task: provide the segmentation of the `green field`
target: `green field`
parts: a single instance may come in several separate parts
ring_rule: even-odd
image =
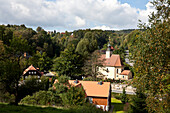
[[[124,104],[121,104],[123,103],[119,100],[114,98],[111,98],[111,104],[114,105],[113,113],[125,113],[124,110]]]
[[[0,113],[42,113],[40,112],[45,113],[66,113],[69,111],[62,109],[55,108],[51,107],[47,107],[41,108],[43,107],[28,106],[19,105],[19,106],[4,104],[0,104]]]
[[[64,108],[60,108],[48,107],[32,106],[18,105],[18,106],[6,104],[0,103],[0,113],[106,113],[100,109],[98,109],[90,104],[88,104],[84,106],[78,106],[72,107],[68,109]]]

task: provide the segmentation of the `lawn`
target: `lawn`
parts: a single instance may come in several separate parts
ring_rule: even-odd
[[[78,106],[72,107],[68,109],[64,108],[60,108],[48,107],[28,106],[22,105],[14,106],[16,105],[11,105],[0,103],[0,113],[107,113],[105,112],[100,109],[98,109],[90,104],[88,104],[84,106]]]
[[[4,104],[0,104],[0,112],[3,113],[42,113],[40,112],[45,113],[67,113],[67,110],[54,108],[52,107],[47,107],[41,108],[43,107],[28,106],[19,105],[19,106]]]
[[[121,104],[123,103],[119,100],[114,98],[111,98],[111,104],[114,105],[113,113],[126,113],[122,110],[124,110],[124,104]]]

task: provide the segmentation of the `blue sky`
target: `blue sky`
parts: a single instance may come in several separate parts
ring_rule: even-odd
[[[133,29],[137,28],[139,18],[143,22],[147,22],[149,14],[154,10],[148,0],[0,0],[0,14],[1,16],[0,20],[0,24],[24,24],[29,27],[36,29],[39,26],[43,27],[46,30],[55,30],[60,32],[65,31],[71,31],[79,29],[89,29],[87,28],[94,29],[112,30],[129,29]]]
[[[122,3],[127,3],[131,5],[133,7],[141,9],[146,9],[145,5],[150,1],[148,0],[118,0]]]

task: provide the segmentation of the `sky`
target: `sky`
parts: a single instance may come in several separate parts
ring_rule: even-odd
[[[57,32],[70,31],[81,29],[95,29],[110,30],[133,29],[138,29],[137,25],[139,24],[139,19],[143,22],[147,22],[149,14],[155,10],[149,1],[150,0],[0,0],[0,24],[15,24],[19,25],[24,24],[28,27],[35,29],[39,26],[48,31],[56,30]]]

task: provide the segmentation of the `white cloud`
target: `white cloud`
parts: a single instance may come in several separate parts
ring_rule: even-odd
[[[101,26],[97,26],[90,29],[95,29],[108,30],[120,30],[116,28],[112,28],[108,26],[103,25]]]
[[[86,24],[85,20],[77,16],[75,18],[76,22],[76,26],[79,27],[81,27],[85,25]]]
[[[156,12],[156,10],[150,2],[149,1],[146,5],[146,10],[142,10],[138,9],[139,10],[139,14],[138,19],[142,21],[143,22],[148,23],[148,18],[149,20],[148,15],[149,15],[153,12]]]
[[[58,0],[54,1],[40,0],[1,0],[0,3],[0,13],[1,17],[0,20],[0,24],[25,24],[29,26],[33,26],[52,27],[55,29],[59,28],[66,29],[71,30],[69,29],[90,28],[95,28],[95,26],[100,27],[103,29],[111,29],[113,28],[118,29],[133,28],[137,28],[138,19],[140,19],[146,22],[148,13],[149,11],[153,11],[149,4],[146,5],[147,9],[146,10],[142,10],[131,7],[130,5],[126,3],[122,4],[116,0]]]

